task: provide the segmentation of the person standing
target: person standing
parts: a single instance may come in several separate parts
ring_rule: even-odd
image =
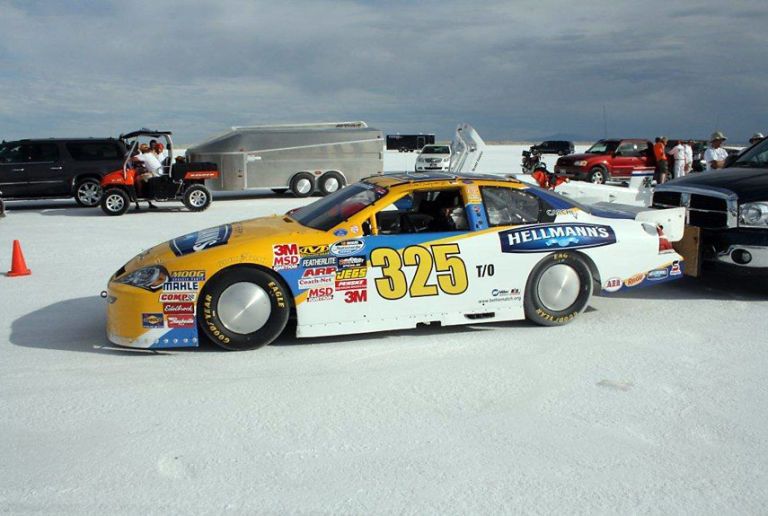
[[[678,140],[676,145],[671,149],[669,155],[674,159],[672,179],[676,179],[685,176],[686,158],[686,150],[685,146],[681,140]]]
[[[750,145],[754,145],[756,143],[764,139],[765,138],[763,134],[764,133],[757,132],[752,135],[752,136],[749,140]]]
[[[711,134],[710,145],[705,152],[704,156],[707,171],[724,168],[728,153],[721,145],[727,138],[721,131],[717,131]]]
[[[656,180],[657,184],[662,184],[667,181],[668,167],[668,163],[665,148],[667,140],[666,137],[657,137],[653,148],[656,161]]]
[[[687,141],[684,146],[685,148],[685,168],[684,175],[686,175],[692,171],[693,167],[693,149],[694,141],[692,140]]]

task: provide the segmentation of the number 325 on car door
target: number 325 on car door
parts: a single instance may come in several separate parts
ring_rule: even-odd
[[[372,267],[381,267],[383,276],[374,280],[376,288],[381,297],[388,300],[397,300],[407,296],[414,297],[437,296],[440,292],[450,295],[460,295],[468,289],[468,279],[466,265],[460,257],[460,249],[458,243],[451,244],[438,244],[427,247],[417,245],[404,248],[401,253],[391,248],[378,248],[371,251],[370,262]],[[416,267],[415,272],[409,286],[406,275],[403,270],[404,267]],[[436,272],[436,284],[428,282],[434,268]]]

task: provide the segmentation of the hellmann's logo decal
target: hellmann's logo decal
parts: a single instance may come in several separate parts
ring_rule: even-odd
[[[616,235],[610,226],[584,223],[570,223],[566,224],[551,224],[508,230],[499,233],[502,253],[526,253],[545,252],[554,250],[588,248],[603,246],[616,243]]]

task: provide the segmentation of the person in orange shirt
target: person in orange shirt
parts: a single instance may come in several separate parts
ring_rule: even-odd
[[[654,153],[656,161],[656,172],[655,177],[657,184],[661,184],[667,181],[668,167],[668,163],[665,148],[667,141],[667,137],[657,137],[655,140],[654,148]]]

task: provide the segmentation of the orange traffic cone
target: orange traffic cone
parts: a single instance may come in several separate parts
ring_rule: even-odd
[[[11,277],[29,275],[31,274],[31,270],[27,268],[19,240],[14,240],[13,244],[12,261],[12,266],[10,271],[8,271],[7,276]]]

